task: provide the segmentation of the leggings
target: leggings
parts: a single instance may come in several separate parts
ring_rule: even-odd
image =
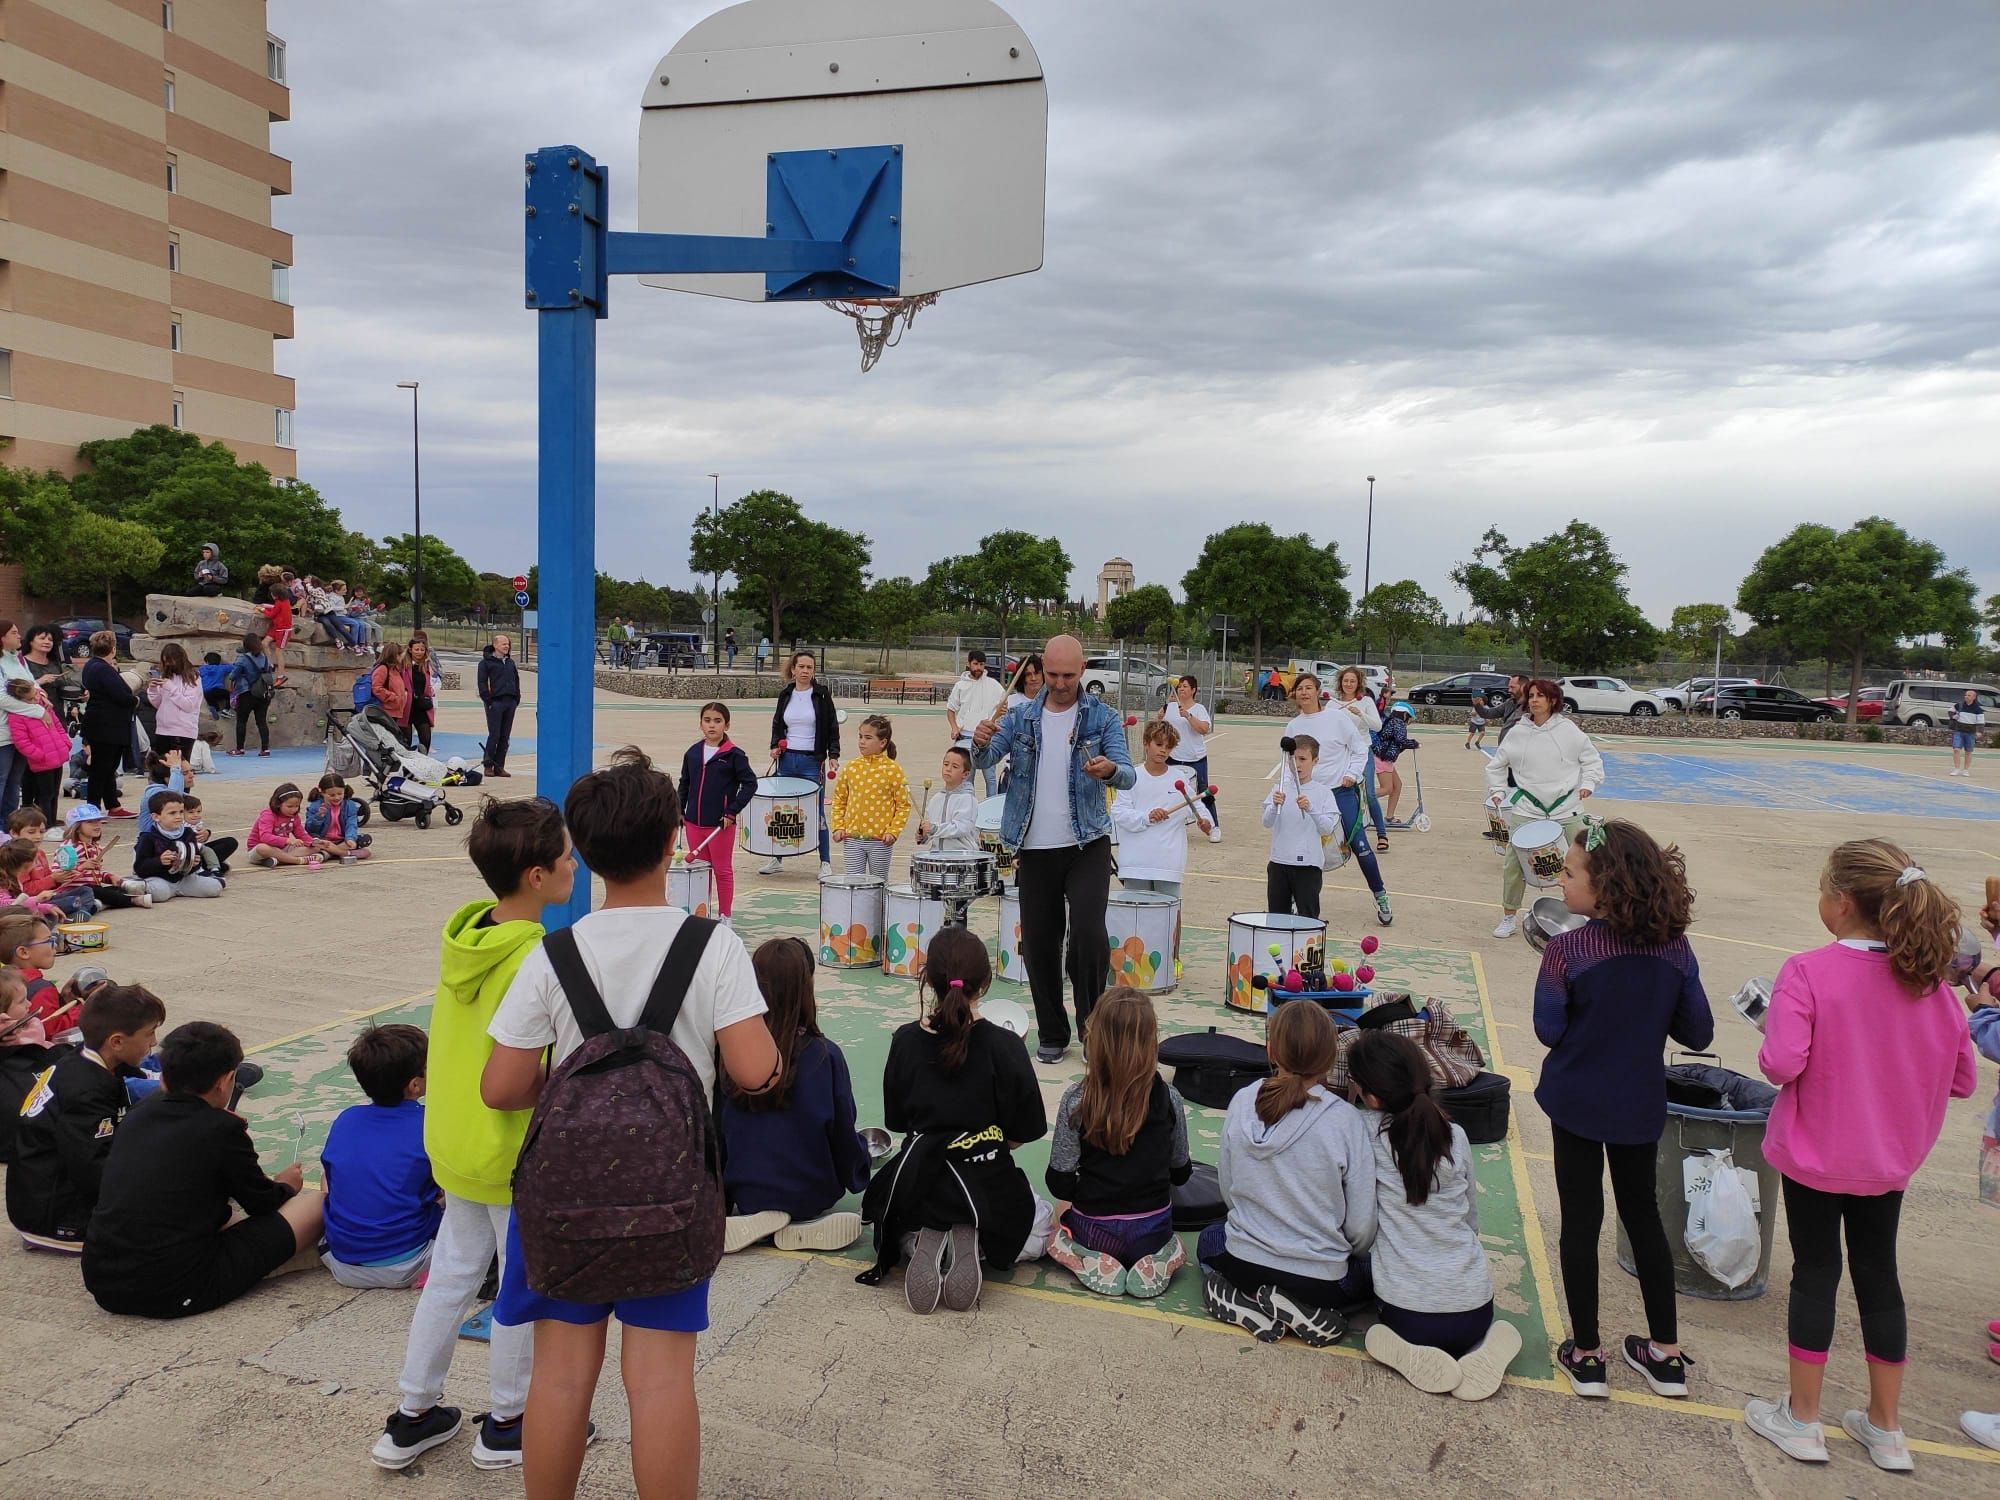
[[[1377,767],[1372,751],[1366,761],[1362,784],[1367,808],[1378,837],[1386,837],[1386,829],[1382,806],[1377,792]]]
[[[1372,893],[1380,896],[1384,891],[1384,885],[1376,858],[1368,841],[1362,811],[1360,790],[1355,787],[1342,786],[1334,788],[1335,799],[1350,848]]]
[[[62,766],[42,771],[27,771],[23,777],[21,799],[22,805],[39,807],[50,826],[60,826],[56,813],[62,778]]]
[[[1263,1287],[1272,1287],[1304,1306],[1348,1312],[1372,1303],[1372,1276],[1365,1257],[1353,1256],[1346,1276],[1336,1279],[1307,1277],[1240,1259],[1226,1249],[1226,1223],[1218,1222],[1204,1226],[1197,1243],[1197,1260],[1204,1270],[1213,1271],[1245,1294],[1254,1295]]]
[[[87,744],[88,758],[87,799],[107,813],[119,808],[118,780],[121,761],[126,749],[124,741],[90,740]]]
[[[889,873],[892,851],[892,845],[878,839],[851,837],[843,842],[843,873],[847,875],[871,875],[886,880]]]
[[[711,865],[718,915],[726,917],[732,915],[735,884],[733,864],[735,845],[735,828],[726,825],[719,833],[711,827],[688,823],[684,830],[684,840],[690,858],[705,861]]]
[[[1870,1363],[1903,1364],[1907,1356],[1907,1322],[1896,1257],[1899,1218],[1904,1195],[1902,1191],[1866,1196],[1823,1192],[1786,1177],[1782,1179],[1788,1234],[1795,1261],[1787,1317],[1791,1358],[1823,1365],[1833,1341],[1836,1293],[1842,1270],[1840,1236],[1844,1222],[1848,1257],[1866,1357]]]
[[[1651,1339],[1662,1346],[1677,1343],[1677,1307],[1671,1251],[1655,1196],[1657,1142],[1634,1144],[1601,1143],[1574,1134],[1551,1122],[1555,1175],[1561,1220],[1559,1253],[1573,1337],[1580,1350],[1601,1348],[1599,1324],[1599,1242],[1604,1214],[1602,1174],[1608,1158],[1616,1211],[1631,1244]]]
[[[1378,1307],[1378,1320],[1410,1344],[1439,1348],[1456,1359],[1479,1347],[1495,1320],[1492,1300],[1482,1306],[1469,1311],[1436,1313],[1405,1310],[1384,1302]]]
[[[241,752],[244,748],[250,721],[254,717],[259,733],[260,749],[268,751],[270,738],[268,720],[269,696],[239,694],[237,699],[235,732],[236,736],[236,749]]]

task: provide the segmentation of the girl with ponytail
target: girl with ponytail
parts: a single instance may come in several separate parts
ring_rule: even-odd
[[[1310,1000],[1281,1004],[1267,1022],[1267,1050],[1274,1074],[1261,1084],[1238,1091],[1227,1110],[1218,1162],[1219,1185],[1228,1207],[1226,1221],[1204,1228],[1196,1249],[1204,1275],[1204,1305],[1212,1316],[1248,1329],[1268,1343],[1290,1333],[1315,1348],[1336,1342],[1346,1332],[1345,1312],[1370,1301],[1365,1263],[1349,1272],[1349,1259],[1363,1257],[1376,1235],[1375,1169],[1372,1145],[1360,1113],[1325,1086],[1336,1057],[1335,1026],[1326,1012]]]
[[[1765,1135],[1764,1157],[1782,1173],[1786,1224],[1795,1262],[1788,1313],[1790,1389],[1780,1400],[1752,1399],[1745,1407],[1746,1424],[1794,1459],[1827,1462],[1820,1402],[1834,1329],[1843,1229],[1867,1363],[1869,1407],[1844,1413],[1840,1424],[1884,1470],[1908,1471],[1914,1462],[1900,1426],[1899,1402],[1907,1352],[1907,1321],[1895,1250],[1904,1190],[1939,1138],[1948,1099],[1968,1097],[1977,1083],[1976,1061],[1964,1013],[1944,981],[1958,945],[1959,908],[1902,849],[1884,839],[1845,842],[1833,851],[1821,878],[1817,913],[1835,942],[1788,959],[1778,972],[1758,1064],[1780,1091]]]
[[[1492,1277],[1479,1236],[1473,1157],[1464,1130],[1451,1122],[1435,1095],[1430,1070],[1420,1049],[1405,1036],[1378,1030],[1363,1034],[1349,1052],[1348,1069],[1373,1146],[1378,1225],[1371,1265],[1380,1318],[1365,1337],[1367,1352],[1423,1390],[1477,1401],[1493,1394],[1522,1345],[1513,1325],[1494,1320]]]
[[[899,1028],[893,1037],[883,1080],[884,1124],[905,1137],[899,1153],[876,1171],[863,1201],[862,1218],[875,1227],[877,1262],[857,1280],[874,1286],[900,1261],[908,1259],[903,1288],[911,1310],[928,1314],[941,1304],[959,1312],[976,1306],[981,1286],[981,1261],[999,1271],[1042,1256],[1053,1226],[1053,1210],[1037,1196],[1012,1155],[1014,1148],[1047,1133],[1047,1118],[1036,1077],[1021,1038],[979,1017],[978,1007],[992,980],[985,942],[962,927],[947,927],[929,939],[920,986],[927,1003],[923,1017]]]

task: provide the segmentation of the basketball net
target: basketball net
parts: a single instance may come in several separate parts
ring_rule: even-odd
[[[865,373],[874,367],[885,349],[896,346],[917,312],[939,300],[936,292],[904,298],[826,300],[825,305],[854,321],[862,353],[861,369]]]

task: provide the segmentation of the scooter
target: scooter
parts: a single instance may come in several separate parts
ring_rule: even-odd
[[[1424,806],[1420,764],[1413,758],[1412,765],[1417,798],[1415,812],[1407,820],[1385,819],[1385,826],[1392,829],[1428,832],[1432,825]],[[1417,757],[1420,746],[1413,741],[1406,748],[1406,753],[1413,757]]]

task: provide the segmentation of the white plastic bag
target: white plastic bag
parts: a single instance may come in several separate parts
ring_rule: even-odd
[[[1688,1206],[1685,1242],[1696,1262],[1720,1283],[1733,1290],[1747,1283],[1756,1272],[1762,1248],[1756,1210],[1728,1151],[1691,1154],[1683,1159],[1684,1190]]]

